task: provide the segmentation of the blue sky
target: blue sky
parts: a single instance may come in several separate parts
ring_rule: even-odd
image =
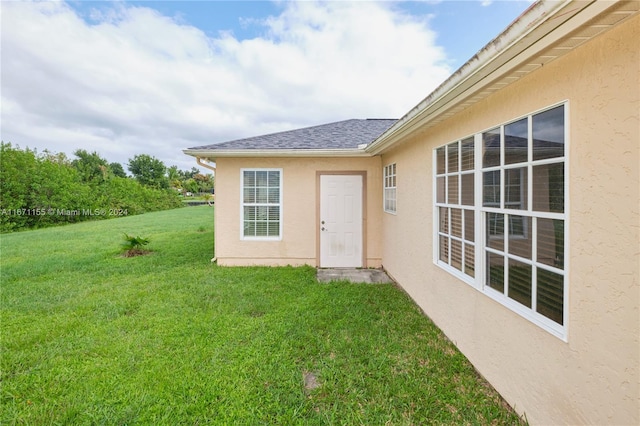
[[[65,153],[71,157],[74,149],[83,148],[125,165],[134,154],[147,153],[186,170],[196,164],[180,151],[184,148],[352,118],[400,118],[529,7],[531,1],[469,1],[372,2],[364,1],[303,2],[231,1],[2,2],[0,9],[2,24],[2,140],[22,146]]]
[[[390,1],[394,8],[410,15],[428,18],[431,27],[437,34],[437,42],[445,48],[450,58],[451,65],[456,69],[462,65],[523,12],[533,2],[529,0],[511,0],[493,1],[471,0],[446,0],[442,1]],[[188,0],[186,1],[127,1],[129,5],[154,9],[166,16],[173,17],[179,21],[198,28],[214,38],[222,31],[230,31],[240,40],[264,36],[266,28],[259,22],[266,17],[279,14],[284,6],[282,1],[222,1]],[[109,9],[113,2],[77,1],[69,3],[89,22],[92,9]]]

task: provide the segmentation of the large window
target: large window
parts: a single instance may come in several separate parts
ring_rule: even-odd
[[[565,106],[561,105],[488,130],[463,140],[453,142],[434,150],[436,193],[435,199],[437,263],[490,296],[562,338],[566,337],[565,203]]]
[[[281,219],[282,197],[281,193],[282,183],[282,173],[280,169],[243,169],[241,173],[242,203],[242,238],[247,239],[279,239],[281,235],[282,223]]]
[[[391,213],[396,213],[397,204],[396,191],[396,163],[393,163],[384,167],[384,211]]]

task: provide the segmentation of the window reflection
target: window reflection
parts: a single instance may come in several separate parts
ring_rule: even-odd
[[[522,168],[509,169],[505,170],[505,204],[504,208],[511,209],[527,210],[527,168],[522,167]]]
[[[539,160],[564,156],[564,148],[565,144],[564,135],[564,106],[560,106],[535,115],[532,118],[533,148],[533,160]]]
[[[528,119],[526,118],[504,126],[505,136],[505,164],[513,164],[528,161]]]
[[[483,134],[483,167],[491,167],[500,165],[500,129],[496,128],[484,133]]]
[[[483,172],[483,206],[500,208],[500,171],[498,170],[496,171]]]
[[[535,166],[533,168],[533,210],[541,212],[549,212],[564,213],[564,163],[557,163]]]

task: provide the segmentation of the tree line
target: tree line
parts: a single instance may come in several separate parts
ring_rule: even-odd
[[[120,163],[110,163],[96,152],[91,152],[81,149],[76,150],[72,160],[63,153],[39,152],[27,148],[23,149],[1,141],[0,146],[0,232],[6,232],[44,227],[60,224],[138,214],[153,211],[182,207],[181,194],[187,191],[194,193],[213,191],[213,176],[201,174],[195,167],[188,171],[181,171],[175,166],[167,168],[158,158],[144,154],[130,158],[127,167],[132,176],[128,176]]]

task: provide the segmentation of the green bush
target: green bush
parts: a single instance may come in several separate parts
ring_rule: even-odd
[[[124,236],[124,241],[121,248],[125,251],[125,256],[132,257],[138,255],[144,254],[143,246],[147,245],[150,242],[148,238],[144,238],[140,236],[132,236],[125,233]]]
[[[105,219],[175,208],[184,206],[175,191],[144,186],[133,179],[105,173],[100,179],[87,179],[86,174],[81,173],[73,162],[67,159],[64,154],[38,153],[32,150],[15,147],[8,143],[2,142],[0,146],[0,232],[7,232],[45,227],[88,220]]]
[[[37,167],[37,162],[35,152],[28,150],[23,151],[12,148],[10,144],[1,143],[0,148],[0,206],[2,209],[0,216],[0,230],[5,231],[9,231],[23,228],[28,226],[28,218],[26,215],[18,214],[29,202],[28,197],[30,193],[31,179]]]
[[[170,190],[161,190],[148,187],[142,185],[135,180],[128,178],[112,177],[97,188],[97,196],[99,200],[99,204],[120,211],[127,211],[127,215],[141,214],[147,212],[162,210],[181,207],[182,203],[176,193]]]

